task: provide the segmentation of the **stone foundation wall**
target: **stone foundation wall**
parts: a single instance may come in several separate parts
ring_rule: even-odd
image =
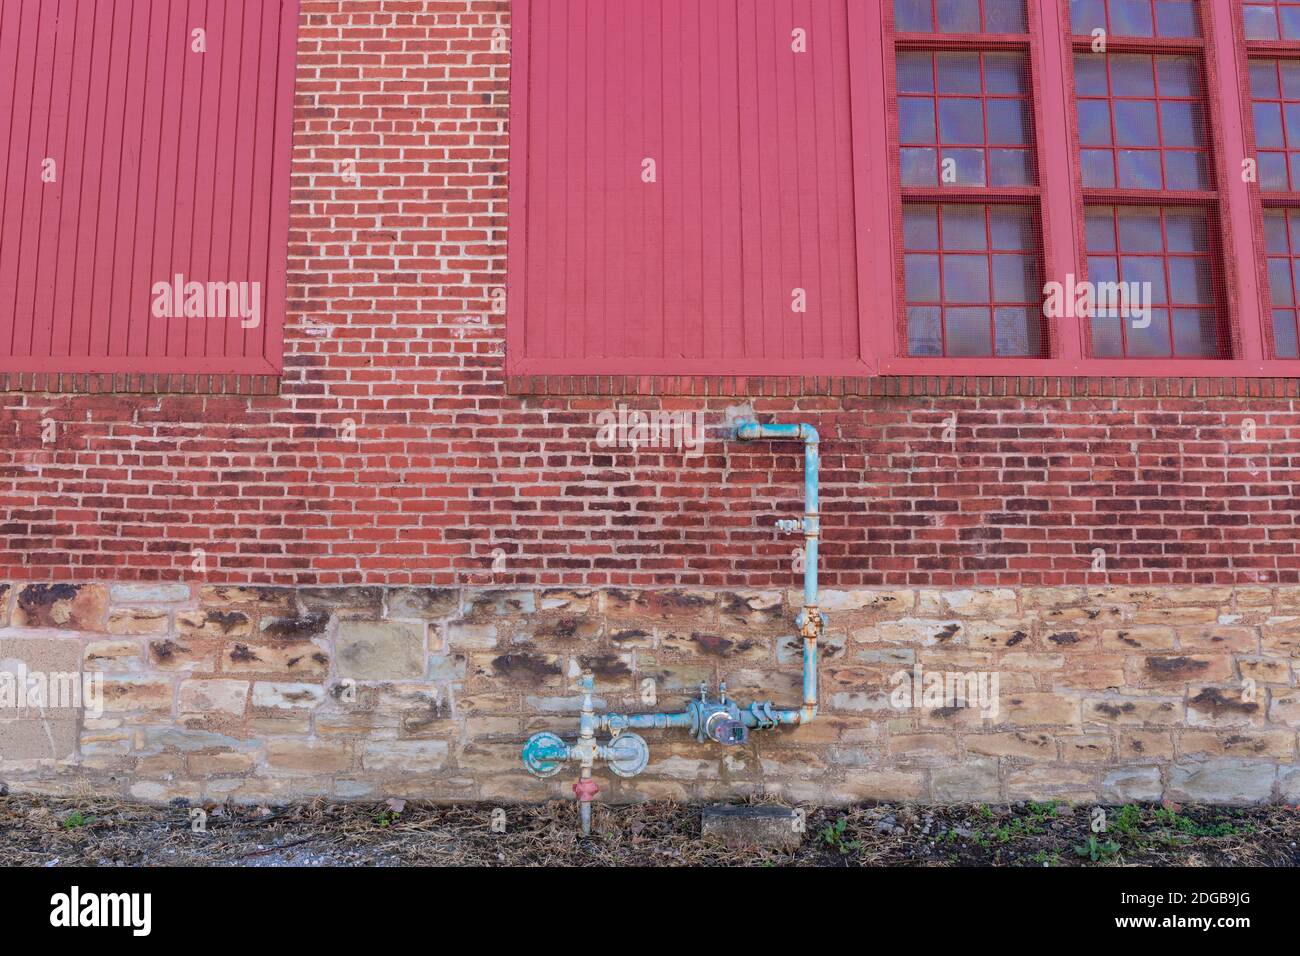
[[[36,677],[83,671],[102,676],[102,713],[57,708],[53,695],[19,708],[12,680],[0,685],[0,779],[16,789],[60,793],[95,791],[145,800],[280,801],[306,797],[529,801],[571,796],[572,772],[537,782],[519,766],[520,743],[534,731],[576,729],[575,677],[583,667],[595,671],[600,707],[630,711],[679,709],[702,680],[726,679],[733,697],[797,704],[801,660],[790,622],[798,604],[795,592],[354,588],[327,589],[97,583],[81,585],[0,584],[0,671]],[[755,733],[744,748],[698,745],[683,732],[647,733],[652,755],[648,772],[628,782],[601,771],[602,800],[714,799],[764,792],[797,801],[842,802],[870,799],[946,802],[1034,799],[1300,802],[1297,737],[1300,720],[1300,587],[1062,588],[828,591],[824,600],[831,621],[820,668],[822,717],[810,726]],[[924,694],[934,674],[961,676],[967,689],[997,689],[976,702]],[[906,698],[922,688],[919,708]]]

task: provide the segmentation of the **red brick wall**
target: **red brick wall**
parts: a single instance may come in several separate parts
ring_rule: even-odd
[[[709,445],[702,464],[671,454],[607,450],[595,445],[597,414],[618,404],[708,411],[714,422],[742,399],[511,396],[503,372],[504,320],[490,309],[492,290],[504,287],[508,56],[490,51],[494,30],[510,26],[506,0],[425,2],[304,0],[300,39],[285,377],[278,397],[0,394],[0,579],[168,579],[289,584],[499,584],[762,587],[793,584],[792,539],[776,538],[771,523],[799,508],[801,466],[793,447]],[[1226,583],[1299,582],[1296,517],[1300,414],[1290,398],[824,397],[755,399],[759,414],[814,422],[824,435],[825,583],[829,586]],[[1105,552],[1106,573],[1090,572],[1096,548]],[[505,573],[489,573],[497,548],[506,555]],[[191,571],[195,548],[204,550],[207,572]],[[955,441],[943,436],[955,413]]]

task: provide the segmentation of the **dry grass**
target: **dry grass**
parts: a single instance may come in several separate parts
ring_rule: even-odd
[[[1300,863],[1300,815],[1293,808],[1165,808],[1147,805],[1108,809],[1106,833],[1092,833],[1092,809],[1050,804],[933,808],[879,805],[809,810],[803,844],[793,852],[728,848],[700,838],[700,807],[662,803],[623,807],[596,806],[594,836],[580,837],[573,803],[506,807],[506,833],[492,832],[492,805],[405,804],[398,813],[386,805],[315,802],[272,808],[208,806],[205,832],[192,832],[188,807],[148,807],[101,799],[51,799],[14,795],[0,798],[0,866],[148,866],[152,865],[275,866],[763,866],[991,865],[1002,866],[1146,865],[1172,866],[1293,865]],[[1096,835],[1096,862],[1078,853]]]

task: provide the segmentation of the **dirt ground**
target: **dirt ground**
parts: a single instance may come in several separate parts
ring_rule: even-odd
[[[202,831],[194,831],[189,807],[149,807],[96,799],[70,800],[0,795],[0,866],[601,866],[1124,866],[1300,865],[1300,811],[1285,806],[1247,809],[1140,805],[1106,808],[1105,832],[1094,832],[1095,808],[1052,803],[936,808],[873,804],[848,808],[808,808],[802,843],[796,850],[731,849],[701,837],[701,807],[663,803],[623,807],[597,806],[593,836],[580,837],[574,803],[504,807],[504,820],[488,805],[312,803],[271,808],[208,806]]]

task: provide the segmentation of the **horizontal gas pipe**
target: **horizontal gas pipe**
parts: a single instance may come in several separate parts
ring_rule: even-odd
[[[582,676],[583,701],[578,742],[570,746],[553,734],[543,733],[531,737],[523,752],[524,764],[536,775],[549,776],[558,771],[560,764],[573,759],[581,763],[580,779],[573,789],[581,804],[583,833],[590,832],[590,802],[598,789],[590,774],[596,758],[606,759],[617,774],[631,777],[642,770],[648,757],[644,743],[629,730],[687,728],[704,740],[710,705],[727,705],[724,683],[720,701],[710,702],[702,688],[700,699],[684,712],[625,715],[615,713],[595,714],[592,699],[594,680],[588,672]],[[803,703],[799,709],[774,709],[769,702],[754,702],[736,715],[746,728],[769,729],[778,725],[810,723],[817,717],[817,643],[827,621],[818,606],[818,550],[820,531],[819,498],[819,435],[813,426],[805,424],[761,424],[745,420],[736,426],[735,437],[739,441],[776,440],[802,440],[805,452],[805,511],[801,527],[805,540],[804,605],[795,621],[803,641]],[[595,731],[604,729],[613,735],[609,747],[596,744]]]

